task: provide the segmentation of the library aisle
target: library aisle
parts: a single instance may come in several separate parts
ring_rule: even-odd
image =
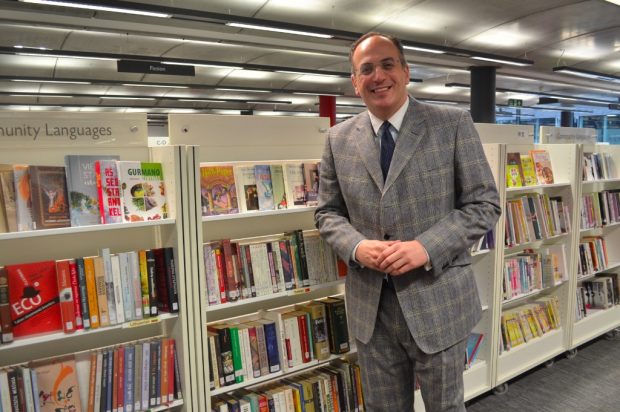
[[[508,390],[504,395],[495,395],[491,392],[470,401],[467,407],[467,412],[584,412],[608,412],[620,410],[620,390],[618,386],[620,379],[620,334],[616,334],[610,341],[602,336],[578,348],[577,356],[570,360],[563,355],[557,356],[552,366],[548,367],[542,365],[509,381]]]

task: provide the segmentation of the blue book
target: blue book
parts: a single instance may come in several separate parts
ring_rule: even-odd
[[[110,355],[109,351],[105,350],[102,354],[102,365],[101,388],[100,404],[99,411],[106,411],[107,394],[108,382],[108,375],[109,371],[108,366],[108,359]]]
[[[475,333],[471,333],[468,338],[467,341],[466,356],[467,354],[467,367],[469,368],[475,360],[476,356],[477,356],[480,345],[483,340],[484,336],[483,334]]]
[[[133,411],[135,386],[134,377],[135,362],[134,359],[135,349],[134,345],[124,346],[125,357],[124,370],[125,381],[124,392],[124,411]]]
[[[254,169],[258,199],[259,210],[274,210],[275,208],[273,194],[273,189],[271,177],[270,166],[268,165],[255,165]]]
[[[263,319],[259,320],[263,325],[264,332],[265,336],[266,345],[269,367],[269,373],[273,373],[277,372],[281,370],[280,359],[278,344],[278,335],[275,322],[273,321]]]

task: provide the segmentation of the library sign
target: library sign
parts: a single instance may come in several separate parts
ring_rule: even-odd
[[[72,113],[50,112],[7,112],[0,114],[0,145],[4,145],[26,147],[30,146],[34,147],[64,145],[76,146],[111,145],[148,146],[146,113]]]

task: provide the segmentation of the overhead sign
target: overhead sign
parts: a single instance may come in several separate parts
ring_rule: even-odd
[[[117,60],[117,72],[124,72],[150,74],[175,75],[186,76],[195,76],[195,70],[194,66],[186,65],[171,65],[153,61],[127,60]]]
[[[519,99],[508,99],[508,106],[515,107],[522,107],[523,105],[523,101]]]

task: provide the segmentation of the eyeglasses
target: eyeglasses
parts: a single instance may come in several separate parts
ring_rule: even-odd
[[[379,64],[371,63],[365,63],[361,65],[357,71],[357,75],[362,76],[371,76],[375,71],[379,67],[383,71],[387,73],[392,72],[400,61],[396,61],[392,58],[388,58],[383,60]]]

